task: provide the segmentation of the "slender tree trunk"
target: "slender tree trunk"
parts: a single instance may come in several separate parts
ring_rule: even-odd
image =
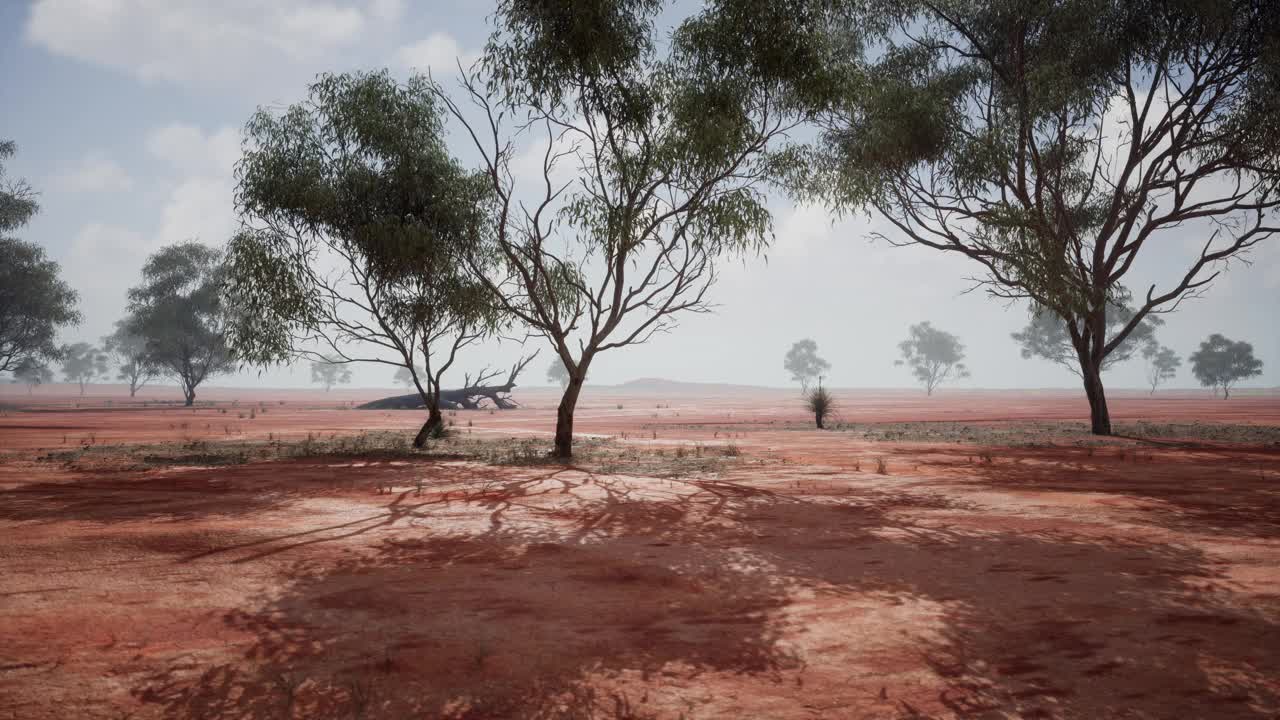
[[[83,397],[85,392],[85,384],[82,380],[79,383],[79,393],[81,397]]]
[[[131,384],[130,391],[130,397],[131,399],[135,397],[136,393],[137,387]]]
[[[1084,388],[1090,405],[1091,425],[1091,432],[1095,435],[1112,435],[1112,426],[1102,381],[1100,363],[1093,361],[1089,358],[1082,358],[1082,373],[1084,380]]]
[[[1224,400],[1229,399],[1230,395],[1230,391],[1229,386],[1228,386],[1224,384],[1223,388],[1224,394]]]
[[[574,411],[583,385],[582,377],[571,376],[558,408],[555,442],[554,456],[561,459],[568,459],[572,457],[573,426]]]
[[[413,444],[414,447],[420,449],[425,447],[428,441],[438,428],[443,425],[442,415],[439,409],[438,397],[434,402],[429,403],[429,411],[428,418],[415,437]]]
[[[193,407],[195,396],[195,387],[184,387],[185,405],[187,407]]]
[[[816,428],[819,429],[824,429],[823,415],[819,412],[815,412]]]

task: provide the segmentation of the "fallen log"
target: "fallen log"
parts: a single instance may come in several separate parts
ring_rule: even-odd
[[[481,409],[483,401],[487,400],[498,409],[514,409],[520,405],[509,396],[516,385],[517,376],[535,356],[530,356],[515,364],[511,369],[504,383],[493,385],[483,384],[498,376],[500,371],[484,369],[473,380],[469,374],[464,375],[464,386],[460,388],[440,391],[440,409]],[[416,393],[387,397],[358,406],[358,409],[389,409],[402,410],[423,409],[427,406],[421,394]]]

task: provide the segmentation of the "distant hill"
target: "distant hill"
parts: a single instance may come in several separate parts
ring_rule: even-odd
[[[673,394],[749,394],[779,390],[779,388],[753,385],[678,381],[660,378],[640,378],[611,387],[628,393]]]

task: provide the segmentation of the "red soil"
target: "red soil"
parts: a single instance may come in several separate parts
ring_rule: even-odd
[[[578,418],[578,429],[645,445],[732,439],[744,456],[721,475],[664,478],[592,473],[573,467],[494,467],[462,462],[308,459],[236,466],[76,472],[34,458],[38,449],[99,443],[331,433],[417,426],[418,413],[339,410],[324,398],[292,398],[250,419],[213,409],[73,409],[0,415],[0,718],[560,718],[1274,718],[1280,705],[1280,448],[1193,443],[994,450],[989,461],[964,444],[868,443],[855,434],[781,429],[786,420],[801,420],[792,394],[712,398],[593,396]],[[894,392],[845,396],[845,421],[1079,419],[1080,400],[1061,394],[951,394],[926,401]],[[1178,422],[1219,419],[1280,424],[1280,397],[1116,399],[1116,417]],[[480,436],[514,436],[549,432],[555,397],[534,392],[525,411],[459,413],[454,420]]]

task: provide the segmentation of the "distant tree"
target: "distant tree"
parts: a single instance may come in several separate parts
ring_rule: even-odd
[[[806,394],[806,407],[814,416],[817,429],[824,429],[824,424],[826,420],[835,409],[835,402],[833,397],[830,393],[821,383],[821,377],[819,377],[817,386]]]
[[[86,385],[100,378],[106,377],[109,372],[109,358],[107,353],[88,343],[80,342],[64,346],[60,353],[62,371],[65,379],[69,382],[79,383],[80,396],[84,395]]]
[[[350,384],[352,373],[349,367],[337,360],[329,359],[320,359],[311,362],[311,381],[323,386],[327,393],[335,384]]]
[[[1059,364],[1079,377],[1082,371],[1078,353],[1072,340],[1069,325],[1056,314],[1037,304],[1032,302],[1028,324],[1019,332],[1012,333],[1011,337],[1020,345],[1022,358],[1027,359],[1038,357]],[[1115,365],[1130,359],[1140,350],[1155,342],[1156,329],[1165,323],[1158,315],[1149,315],[1133,327],[1126,337],[1101,362],[1100,371],[1106,371]],[[1106,313],[1107,333],[1112,333],[1129,324],[1135,314],[1126,302],[1126,298],[1122,298],[1110,304]]]
[[[148,353],[146,339],[130,331],[128,318],[116,322],[114,333],[102,338],[104,351],[113,358],[118,369],[117,378],[129,384],[130,398],[135,397],[137,391],[162,372]]]
[[[53,378],[53,372],[44,364],[29,355],[18,363],[12,371],[12,382],[26,384],[30,395],[34,387],[51,382]]]
[[[909,338],[898,345],[903,359],[895,361],[895,365],[905,365],[911,368],[913,374],[925,387],[929,396],[941,384],[949,379],[970,376],[964,362],[964,347],[956,336],[935,328],[927,321],[909,327]]]
[[[1261,375],[1263,363],[1254,356],[1252,344],[1242,341],[1232,341],[1220,334],[1216,333],[1200,344],[1199,350],[1189,356],[1193,374],[1203,386],[1214,388],[1215,396],[1220,388],[1224,398],[1229,398],[1231,387],[1240,380]]]
[[[829,371],[831,367],[829,363],[817,355],[817,343],[811,339],[804,339],[793,344],[784,358],[784,369],[790,373],[792,380],[801,383],[803,392],[807,393],[809,384]]]
[[[460,257],[464,255],[483,273],[492,260],[481,224],[490,207],[487,177],[463,169],[449,154],[442,126],[442,106],[422,76],[401,84],[387,72],[325,75],[309,87],[307,99],[280,112],[261,108],[247,123],[245,152],[238,166],[238,209],[249,230],[236,235],[230,246],[230,301],[235,309],[231,341],[241,359],[260,365],[285,362],[297,357],[390,365],[404,369],[429,413],[413,444],[421,448],[443,423],[439,399],[441,383],[461,349],[492,336],[505,320],[486,287],[469,274]]]
[[[547,369],[546,376],[547,380],[559,384],[561,388],[567,387],[570,377],[568,372],[563,363],[560,359],[556,358],[552,360]]]
[[[1178,369],[1182,363],[1181,359],[1172,349],[1151,341],[1145,345],[1142,351],[1142,355],[1146,363],[1146,373],[1148,382],[1151,387],[1151,395],[1155,392],[1159,385],[1175,377]]]
[[[1034,299],[1066,325],[1088,400],[1093,434],[1112,433],[1101,372],[1107,359],[1145,319],[1203,294],[1226,263],[1280,234],[1280,59],[1280,13],[1274,0],[1186,1],[1015,0],[910,2],[834,3],[804,3],[835,27],[816,24],[815,44],[848,48],[848,92],[824,119],[817,161],[805,169],[806,185],[841,209],[873,208],[893,230],[878,237],[892,244],[914,244],[967,258],[979,269],[978,283],[999,299]],[[1167,280],[1146,285],[1126,323],[1114,324],[1107,314],[1134,269],[1166,268]],[[1175,250],[1177,235],[1202,237],[1201,246],[1180,260]],[[1159,264],[1141,259],[1154,252]]]
[[[560,385],[561,389],[567,387],[569,380],[569,374],[562,361],[558,359],[553,359],[547,368],[546,375],[547,380]]]
[[[169,245],[149,257],[142,269],[142,283],[128,290],[129,310],[128,332],[145,340],[149,360],[180,383],[187,407],[193,405],[197,387],[209,377],[234,370],[235,364],[225,336],[227,321],[221,297],[225,269],[220,252],[194,241]]]
[[[401,366],[395,372],[393,378],[393,382],[399,385],[403,385],[409,388],[415,388],[415,382],[413,373],[408,368]]]
[[[21,241],[6,234],[23,227],[38,210],[34,190],[23,180],[6,179],[3,161],[14,154],[16,147],[12,141],[0,141],[0,372],[12,371],[29,359],[37,361],[57,359],[59,351],[56,341],[57,330],[62,327],[76,324],[82,319],[76,308],[78,294],[59,278],[60,267],[56,262],[46,259],[44,250],[36,244]]]

